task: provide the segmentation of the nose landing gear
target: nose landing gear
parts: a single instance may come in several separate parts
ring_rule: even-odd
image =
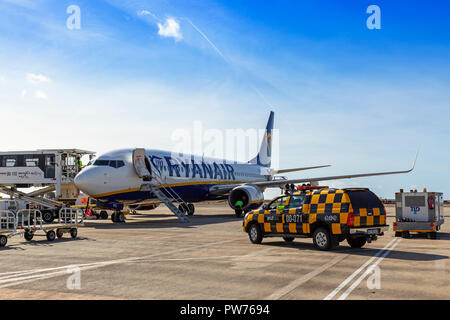
[[[191,203],[187,204],[183,203],[181,203],[178,208],[180,211],[190,216],[194,215],[195,211],[195,206]]]

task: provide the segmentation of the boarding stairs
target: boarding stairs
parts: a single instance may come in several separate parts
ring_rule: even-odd
[[[163,179],[155,170],[151,170],[151,166],[145,153],[145,149],[136,148],[133,153],[133,158],[134,166],[139,177],[140,177],[145,181],[155,181],[152,183],[148,182],[141,185],[140,191],[150,191],[176,215],[181,222],[187,223],[191,221],[186,216],[184,212],[188,212],[188,204],[180,197],[178,193],[166,183],[164,183]],[[183,207],[186,209],[182,211],[178,208]],[[179,203],[179,207],[174,204]]]

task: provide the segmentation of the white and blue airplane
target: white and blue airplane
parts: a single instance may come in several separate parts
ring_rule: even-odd
[[[158,203],[162,201],[153,190],[145,187],[149,185],[161,191],[167,197],[180,202],[179,210],[191,216],[194,212],[195,206],[191,203],[206,201],[228,199],[228,203],[238,217],[244,212],[259,208],[263,202],[265,189],[274,187],[283,188],[288,184],[309,183],[315,183],[322,181],[404,173],[412,172],[414,166],[408,170],[310,178],[286,179],[275,175],[283,173],[327,167],[327,165],[279,170],[271,169],[272,133],[275,114],[271,111],[259,152],[256,157],[247,162],[232,162],[221,159],[179,154],[175,155],[171,152],[159,150],[135,148],[117,150],[100,155],[79,173],[74,180],[77,188],[96,200],[97,207],[114,210],[113,221],[123,221],[124,217],[122,212],[124,205],[143,203]]]

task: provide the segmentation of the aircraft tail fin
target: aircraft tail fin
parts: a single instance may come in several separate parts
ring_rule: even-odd
[[[266,167],[270,168],[271,164],[272,142],[272,137],[274,121],[274,113],[275,112],[271,111],[269,117],[262,142],[261,141],[260,149],[256,157],[249,161],[249,163],[256,164]]]

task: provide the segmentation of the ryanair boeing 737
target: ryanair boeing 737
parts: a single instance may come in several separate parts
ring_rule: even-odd
[[[202,157],[191,155],[175,155],[171,152],[151,149],[125,149],[113,151],[101,155],[79,173],[75,179],[76,186],[82,191],[91,197],[97,199],[97,207],[114,210],[112,217],[113,221],[118,222],[124,221],[123,206],[143,202],[165,203],[181,220],[188,221],[183,214],[193,215],[194,211],[194,202],[228,199],[228,203],[238,217],[244,212],[255,209],[261,206],[264,200],[263,192],[268,188],[276,187],[281,188],[288,184],[311,183],[322,181],[384,175],[406,173],[411,172],[415,166],[408,170],[310,178],[284,179],[276,176],[276,174],[326,167],[320,166],[278,170],[271,169],[271,151],[272,143],[271,139],[275,114],[271,111],[259,152],[255,158],[247,162],[231,162],[221,159]],[[179,203],[178,209],[173,203]]]

